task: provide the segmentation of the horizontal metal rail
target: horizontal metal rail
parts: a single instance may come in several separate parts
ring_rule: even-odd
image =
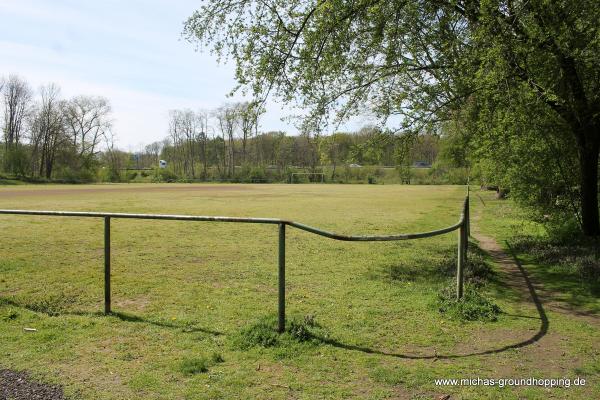
[[[199,216],[168,214],[144,214],[122,213],[94,212],[60,211],[26,210],[0,210],[0,214],[25,215],[51,216],[74,217],[137,219],[157,220],[198,221],[221,222],[248,223],[265,224],[284,224],[315,234],[335,240],[348,241],[386,241],[407,240],[430,237],[448,233],[457,229],[463,224],[464,218],[464,213],[462,213],[460,219],[456,224],[436,230],[426,232],[402,234],[384,235],[345,235],[327,231],[297,222],[273,218],[256,218],[236,217],[214,216]]]
[[[30,215],[51,216],[76,217],[107,218],[138,219],[165,220],[196,221],[230,222],[245,223],[279,224],[284,221],[279,219],[267,218],[254,218],[211,216],[197,216],[183,215],[161,214],[143,214],[121,213],[93,212],[59,211],[23,210],[0,210],[0,214]]]
[[[106,314],[111,313],[111,256],[110,223],[111,219],[131,219],[220,222],[266,224],[278,224],[279,240],[278,273],[278,331],[283,332],[285,328],[285,230],[286,225],[314,234],[336,240],[347,241],[393,241],[426,238],[448,233],[459,229],[458,244],[457,277],[457,298],[461,298],[463,294],[463,271],[467,256],[468,233],[470,224],[469,219],[469,197],[467,193],[463,206],[459,221],[451,226],[427,232],[385,235],[345,235],[327,231],[297,222],[273,218],[255,218],[212,216],[200,216],[161,214],[145,214],[67,211],[17,210],[0,210],[0,214],[70,217],[99,218],[104,218],[104,309]]]

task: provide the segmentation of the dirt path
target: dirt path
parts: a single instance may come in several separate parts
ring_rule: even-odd
[[[513,256],[506,253],[495,239],[480,232],[476,224],[473,224],[471,234],[479,243],[479,247],[491,256],[492,260],[498,265],[502,282],[508,287],[521,295],[521,300],[535,303],[533,296],[537,297],[531,292],[531,288],[528,284],[528,280],[524,275],[523,269],[515,263]]]
[[[495,239],[482,233],[481,232],[477,223],[481,217],[480,209],[473,218],[474,223],[472,226],[471,234],[479,243],[479,247],[490,255],[495,263],[499,266],[499,271],[503,283],[509,288],[520,294],[520,301],[527,302],[531,302],[535,305],[542,320],[547,319],[545,310],[559,313],[574,319],[584,321],[596,327],[600,327],[600,316],[594,314],[579,310],[564,302],[553,300],[550,292],[544,288],[543,284],[531,279],[514,254],[508,254]]]

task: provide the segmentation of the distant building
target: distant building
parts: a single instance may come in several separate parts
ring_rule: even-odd
[[[167,164],[167,161],[163,160],[159,160],[159,168],[163,169],[166,168]]]

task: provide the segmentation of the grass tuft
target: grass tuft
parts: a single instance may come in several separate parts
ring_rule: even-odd
[[[77,302],[80,297],[76,294],[65,291],[62,291],[58,293],[48,294],[42,297],[36,296],[24,301],[27,308],[35,312],[43,313],[53,317],[58,316],[69,310],[70,306]]]
[[[221,354],[215,352],[209,357],[202,356],[202,357],[191,358],[187,358],[182,361],[179,366],[179,371],[187,375],[193,375],[208,372],[209,368],[219,363],[225,362]]]
[[[199,358],[188,358],[183,360],[180,365],[179,370],[183,373],[187,375],[192,375],[200,373],[204,373],[208,371],[209,365],[209,361],[204,356]]]
[[[214,366],[214,364],[216,364],[224,362],[224,360],[223,356],[219,353],[215,353],[217,352],[213,353],[212,354],[210,359]]]
[[[232,339],[232,343],[233,347],[241,350],[247,350],[254,347],[283,347],[299,343],[310,342],[319,342],[318,338],[323,336],[322,329],[316,322],[314,316],[310,315],[302,317],[292,317],[288,319],[286,323],[285,332],[280,335],[277,331],[277,316],[272,315],[260,318],[258,321],[240,330]]]
[[[440,291],[436,300],[436,306],[440,312],[453,319],[464,321],[481,321],[492,322],[497,320],[497,317],[500,312],[500,308],[494,303],[482,295],[474,285],[466,284],[464,290],[464,295],[459,301],[456,297],[456,290],[454,285],[447,286]]]
[[[272,347],[277,345],[279,340],[277,331],[276,330],[277,322],[276,317],[268,316],[270,317],[264,317],[252,324],[240,330],[232,339],[233,346],[241,350],[246,350],[253,347]]]
[[[7,322],[12,321],[18,319],[19,315],[19,313],[15,310],[9,307],[6,311],[1,314],[0,315],[0,320]]]

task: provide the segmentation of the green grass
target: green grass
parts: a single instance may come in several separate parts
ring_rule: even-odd
[[[429,239],[403,242],[351,243],[334,241],[289,228],[287,232],[287,331],[281,336],[274,334],[274,315],[277,309],[277,230],[275,226],[196,222],[112,220],[113,288],[113,316],[102,316],[103,284],[103,237],[101,220],[3,215],[0,248],[0,368],[26,369],[42,380],[63,384],[68,394],[86,399],[198,399],[429,398],[446,393],[464,399],[499,398],[598,398],[598,328],[582,320],[547,310],[551,328],[538,342],[520,345],[538,333],[540,322],[536,308],[508,289],[492,272],[478,290],[502,309],[496,322],[466,322],[439,312],[432,304],[452,279],[456,248],[456,233]],[[464,193],[463,187],[443,186],[349,185],[123,185],[37,185],[0,188],[0,208],[8,208],[273,217],[290,219],[337,232],[355,234],[427,231],[456,222]],[[587,386],[548,390],[540,388],[435,387],[434,378],[488,377],[587,377]],[[486,198],[487,208],[474,203],[474,213],[481,213],[482,229],[501,238],[512,229],[486,218],[513,218],[498,212],[505,205]],[[593,297],[582,292],[587,304],[595,304]]]

